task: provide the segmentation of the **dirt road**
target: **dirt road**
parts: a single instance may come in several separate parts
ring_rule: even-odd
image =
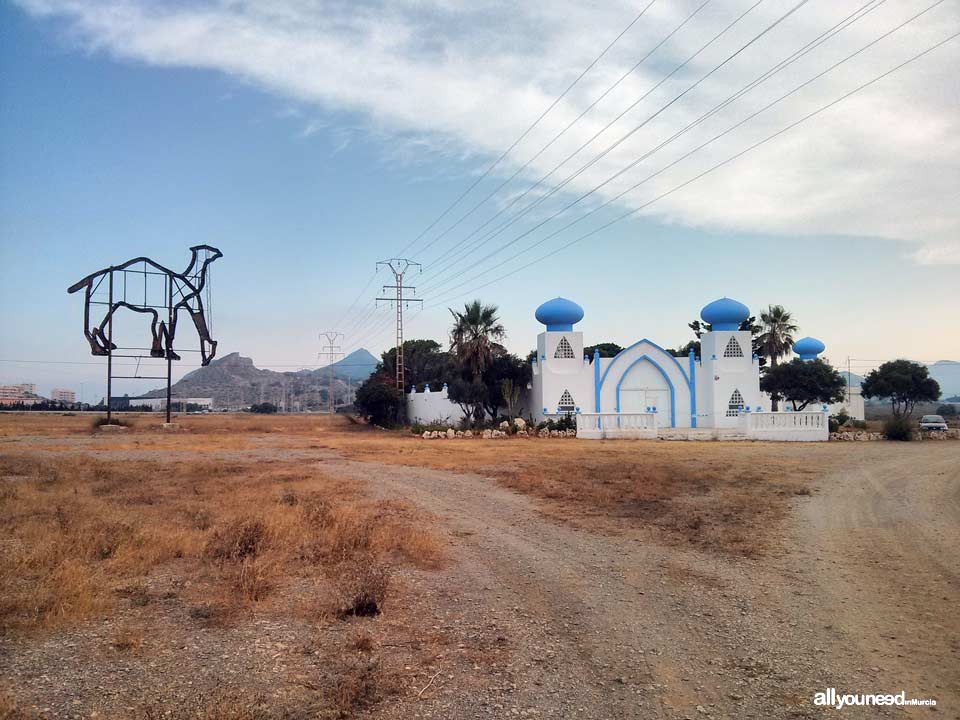
[[[479,691],[461,692],[462,678],[446,677],[414,705],[395,707],[396,716],[501,717],[507,715],[586,718],[813,717],[823,712],[812,703],[814,692],[831,687],[848,692],[907,692],[907,697],[935,697],[943,718],[957,716],[958,682],[958,603],[957,544],[960,515],[960,453],[953,443],[900,446],[874,444],[850,447],[850,465],[857,470],[819,479],[813,498],[798,498],[784,538],[785,553],[766,561],[735,559],[659,545],[645,532],[605,537],[544,518],[533,501],[476,475],[334,460],[342,472],[368,478],[383,495],[404,498],[435,512],[452,535],[459,562],[437,581],[440,587],[455,587],[460,600],[452,622],[494,634],[513,650],[513,660],[497,681]],[[848,708],[845,717],[896,716],[900,711],[889,708]]]

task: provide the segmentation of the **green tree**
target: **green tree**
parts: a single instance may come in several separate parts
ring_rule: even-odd
[[[516,413],[516,409],[519,403],[522,388],[514,383],[513,378],[506,378],[501,381],[500,385],[501,393],[508,415],[511,419],[515,417]]]
[[[396,420],[401,407],[401,397],[398,393],[393,379],[382,373],[375,373],[357,389],[354,401],[354,406],[360,414],[373,424],[384,426],[391,426]]]
[[[929,376],[928,367],[908,360],[894,360],[882,364],[879,368],[868,373],[861,385],[861,391],[864,398],[885,398],[890,400],[893,413],[896,418],[909,418],[917,402],[935,402],[940,396],[940,385]]]
[[[434,389],[454,376],[455,365],[450,353],[444,351],[439,343],[428,339],[407,340],[403,343],[405,391],[414,385],[421,390],[424,384],[430,383],[435,385]],[[389,378],[395,379],[396,371],[396,348],[392,348],[382,353],[381,362],[375,372]]]
[[[799,329],[793,322],[792,315],[781,305],[769,305],[766,311],[761,312],[761,332],[755,337],[754,346],[754,353],[769,361],[771,368],[777,367],[781,358],[785,356],[791,349],[794,341],[793,334]],[[774,412],[778,410],[780,397],[776,394],[771,393],[771,407]]]
[[[790,351],[794,342],[793,333],[797,332],[798,328],[793,322],[792,314],[780,305],[770,305],[760,316],[762,330],[757,339],[757,346],[760,350],[762,355],[769,360],[771,367],[776,367],[781,359]]]
[[[614,357],[621,352],[624,348],[616,343],[608,342],[588,346],[584,348],[584,355],[592,360],[594,355],[595,350],[599,350],[601,358],[610,358]]]
[[[842,376],[831,366],[822,360],[803,361],[796,357],[792,362],[769,367],[761,378],[760,387],[763,391],[791,402],[794,410],[802,410],[812,403],[829,403],[839,402],[844,398],[845,386]]]
[[[952,417],[958,414],[957,408],[951,404],[941,404],[937,409],[937,414],[938,414],[944,417]]]
[[[460,365],[468,370],[474,379],[478,379],[486,368],[491,364],[495,356],[506,353],[500,342],[506,337],[506,332],[497,315],[497,307],[493,305],[483,305],[479,299],[464,305],[464,310],[460,312],[450,309],[454,322],[450,335],[450,347]]]

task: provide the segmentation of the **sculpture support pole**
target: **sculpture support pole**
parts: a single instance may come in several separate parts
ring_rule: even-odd
[[[166,350],[167,362],[166,408],[166,423],[171,424],[171,392],[172,356],[173,349],[172,344],[173,340],[172,336],[173,318],[173,301],[172,297],[173,285],[172,277],[168,276],[167,302],[168,308],[167,341],[169,344]]]
[[[113,313],[111,312],[108,320],[107,359],[107,425],[111,424],[112,414],[112,354],[113,344],[112,339],[113,317]],[[113,307],[113,273],[111,269],[109,276],[109,305],[108,307],[111,311]]]

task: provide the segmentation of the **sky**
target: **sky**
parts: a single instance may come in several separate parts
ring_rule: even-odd
[[[212,269],[213,329],[220,356],[237,350],[260,366],[291,370],[322,364],[320,330],[344,331],[343,351],[365,347],[377,355],[394,342],[393,309],[374,300],[393,279],[376,261],[402,256],[422,263],[404,277],[420,299],[407,310],[406,337],[447,340],[451,308],[475,298],[499,306],[510,350],[526,355],[541,328],[532,315],[541,301],[564,295],[585,307],[584,341],[629,343],[646,336],[666,347],[685,343],[701,307],[719,296],[735,297],[757,313],[772,303],[789,308],[804,334],[822,339],[834,364],[863,371],[888,358],[960,359],[960,77],[960,8],[954,1],[680,0],[527,3],[445,0],[322,3],[305,0],[0,0],[0,380],[76,389],[89,402],[103,396],[106,369],[82,338],[83,299],[65,288],[91,272],[142,254],[180,270],[193,244],[214,244],[224,252]],[[125,342],[144,345],[149,335],[141,316],[117,321]],[[118,382],[118,392],[138,393],[158,386],[156,380]],[[197,336],[185,320],[178,343],[193,348]],[[177,376],[198,364],[186,354]]]

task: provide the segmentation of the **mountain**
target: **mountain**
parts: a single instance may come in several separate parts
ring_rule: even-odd
[[[942,398],[960,395],[960,362],[947,360],[942,360],[929,365],[928,367],[930,376],[937,381],[940,386]]]
[[[174,397],[212,397],[216,408],[240,408],[255,403],[267,402],[293,410],[319,410],[328,408],[328,393],[331,378],[329,368],[288,372],[280,372],[257,368],[251,359],[234,352],[188,373],[171,387]],[[338,405],[351,402],[351,390],[375,370],[377,359],[364,348],[352,353],[333,365],[333,395]],[[147,393],[141,397],[152,398],[165,397],[166,390],[162,388]]]
[[[365,349],[362,348],[349,354],[342,359],[332,364],[334,370],[335,376],[348,379],[355,382],[364,380],[374,372],[378,363],[378,359]]]

